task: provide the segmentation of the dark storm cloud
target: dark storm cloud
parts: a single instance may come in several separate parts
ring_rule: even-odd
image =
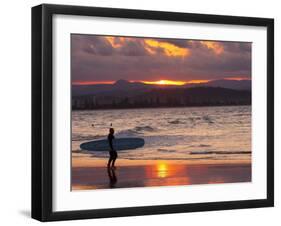
[[[90,54],[92,54],[104,56],[108,56],[113,54],[113,48],[110,44],[109,42],[108,42],[104,39],[100,37],[94,36],[91,37],[87,36],[85,37],[83,36],[79,38],[80,45],[84,46],[82,48],[82,50]]]
[[[73,35],[73,39],[72,44],[75,55],[75,51],[77,48],[77,46],[80,46],[81,50],[87,53],[91,54],[104,56],[115,55],[136,56],[140,56],[147,55],[147,53],[141,41],[136,40],[126,40],[126,42],[120,41],[123,40],[119,38],[115,38],[114,45],[119,46],[119,45],[122,47],[118,48],[114,48],[110,42],[108,40],[101,36],[83,35]]]
[[[206,79],[208,80],[239,76],[249,78],[251,77],[251,43],[231,42],[221,42],[201,41],[177,39],[125,38],[122,37],[118,38],[107,36],[83,35],[72,35],[71,41],[72,67],[72,81],[114,81],[119,79],[136,80],[147,80],[152,81],[161,79],[178,80],[197,80]]]
[[[145,49],[142,43],[140,42],[133,41],[129,40],[121,47],[119,51],[117,51],[120,55],[131,56],[143,56],[147,55],[147,51]]]
[[[247,43],[231,42],[226,42],[221,44],[223,45],[225,50],[230,52],[234,52],[245,53],[243,54],[249,53],[250,55],[251,51],[251,43]]]

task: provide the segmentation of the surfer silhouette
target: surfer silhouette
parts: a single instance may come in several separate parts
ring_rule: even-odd
[[[113,139],[115,138],[114,135],[114,130],[115,129],[111,128],[109,130],[108,140],[110,149],[109,152],[109,156],[110,154],[107,166],[108,168],[112,167],[113,169],[115,166],[115,162],[118,156],[117,153],[118,152],[114,149],[113,144]]]

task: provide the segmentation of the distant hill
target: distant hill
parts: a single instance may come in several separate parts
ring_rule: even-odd
[[[129,82],[125,80],[119,80],[112,84],[105,84],[85,85],[72,85],[72,94],[73,96],[92,95],[99,94],[103,93],[103,94],[107,93],[108,94],[121,91],[125,92],[136,91],[144,91],[149,90],[154,87],[152,87],[149,85],[143,83],[135,82]]]
[[[122,87],[122,91],[117,93],[111,92],[103,92],[92,95],[76,96],[72,96],[72,108],[81,110],[86,109],[108,109],[131,108],[167,107],[176,107],[199,106],[213,106],[236,105],[251,105],[251,91],[247,90],[239,90],[216,87],[208,87],[200,86],[202,87],[176,88],[177,87],[163,88],[155,87],[152,89],[147,90],[141,89],[137,92],[129,92],[127,86],[130,85],[123,81],[119,83],[111,86],[115,87],[117,86]]]
[[[226,88],[230,89],[241,90],[251,90],[251,80],[229,80],[224,79],[220,80],[215,80],[204,83],[199,84],[199,86],[216,87]],[[194,86],[198,86],[198,84],[189,84],[194,87]]]
[[[218,87],[231,89],[238,90],[246,90],[251,91],[251,80],[215,80],[204,83],[196,84],[198,83],[190,83],[182,86],[168,85],[162,86],[164,85],[156,85],[146,84],[139,82],[129,82],[125,80],[119,80],[112,84],[106,84],[84,85],[72,85],[72,96],[98,95],[106,95],[106,94],[110,95],[119,94],[120,92],[125,94],[129,96],[148,91],[155,89],[169,89],[174,88],[178,89],[181,88],[204,87]]]

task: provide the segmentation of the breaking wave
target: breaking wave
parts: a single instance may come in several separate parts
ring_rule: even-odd
[[[116,133],[117,136],[121,136],[128,137],[142,135],[146,132],[152,132],[157,130],[157,129],[150,126],[137,126],[132,129],[130,129],[122,130]]]
[[[167,153],[173,153],[177,151],[175,150],[161,149],[160,149],[157,149],[158,152]]]
[[[184,122],[178,119],[170,121],[167,123],[174,124],[184,124]]]
[[[146,131],[151,132],[156,130],[156,129],[150,126],[137,126],[133,129],[139,132]]]
[[[141,133],[138,132],[132,129],[127,129],[129,130],[122,130],[116,133],[116,136],[128,137],[140,135]]]

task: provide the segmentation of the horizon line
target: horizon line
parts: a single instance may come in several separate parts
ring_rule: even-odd
[[[251,78],[239,77],[228,77],[230,78],[225,78],[209,80],[191,80],[187,81],[173,80],[165,80],[167,79],[153,81],[133,80],[120,79],[118,80],[112,81],[114,80],[108,81],[74,81],[70,84],[75,85],[82,85],[80,86],[87,85],[112,85],[121,80],[121,81],[125,81],[131,83],[140,83],[150,85],[170,86],[181,86],[189,84],[203,84],[207,83],[211,81],[223,80],[238,81],[247,81],[251,80]]]

